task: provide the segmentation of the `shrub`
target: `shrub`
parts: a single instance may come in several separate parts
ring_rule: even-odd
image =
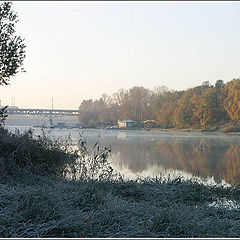
[[[106,159],[111,151],[111,146],[100,149],[99,140],[95,145],[92,153],[88,152],[86,141],[85,141],[81,135],[78,146],[75,150],[71,144],[71,139],[64,141],[60,139],[50,139],[43,130],[42,135],[34,136],[32,128],[22,134],[17,129],[14,134],[1,127],[0,130],[0,179],[7,179],[10,177],[22,177],[28,175],[52,175],[63,178],[82,180],[105,180],[113,176],[113,170]]]
[[[62,142],[58,141],[54,141],[46,137],[46,135],[34,137],[33,130],[30,129],[22,134],[18,130],[14,133],[9,133],[5,128],[0,128],[0,173],[1,179],[5,179],[12,176],[16,177],[20,177],[24,175],[31,174],[44,175],[49,174],[53,174],[57,176],[63,176],[64,170],[69,163],[73,163],[78,157],[77,152],[72,149],[68,144],[62,145]]]

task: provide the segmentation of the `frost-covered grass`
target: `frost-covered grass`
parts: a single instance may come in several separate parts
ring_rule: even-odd
[[[116,238],[133,237],[227,237],[240,237],[240,211],[238,207],[240,202],[240,188],[227,187],[207,186],[195,181],[183,181],[180,177],[173,180],[151,179],[128,181],[111,177],[112,171],[106,166],[106,151],[97,150],[90,159],[86,157],[84,145],[80,153],[83,164],[78,170],[82,175],[81,181],[63,179],[62,175],[53,171],[46,173],[48,162],[53,163],[48,157],[39,162],[35,153],[31,151],[27,155],[26,148],[23,143],[18,149],[21,157],[25,159],[27,170],[21,172],[25,165],[17,165],[21,161],[9,150],[8,154],[13,157],[8,159],[5,152],[3,165],[11,160],[13,165],[18,170],[16,175],[6,167],[6,171],[1,171],[0,186],[0,238],[52,237],[56,238],[65,237],[86,238],[95,237]],[[44,143],[47,148],[45,156],[51,156],[51,149],[64,160],[64,155],[58,147],[50,148],[51,144]],[[7,142],[16,147],[22,136],[18,135]],[[29,167],[31,158],[35,161],[34,168]],[[57,165],[58,169],[62,169],[62,165]],[[42,148],[40,139],[37,143]],[[41,169],[43,160],[45,168]],[[100,177],[94,178],[93,173]],[[66,159],[69,163],[69,154]],[[33,145],[37,148],[36,141]],[[6,179],[6,173],[10,174]],[[41,157],[42,152],[38,151]],[[98,171],[102,169],[107,171]]]
[[[0,185],[0,237],[18,238],[25,237],[107,237],[214,237],[240,237],[240,218],[239,209],[233,209],[217,206],[209,206],[209,203],[225,201],[239,203],[240,190],[229,188],[208,187],[196,182],[176,180],[163,182],[155,181],[98,181],[70,181],[47,177],[27,177],[19,181]]]

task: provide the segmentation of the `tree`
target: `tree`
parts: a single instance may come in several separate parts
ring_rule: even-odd
[[[223,90],[224,100],[224,107],[226,110],[228,114],[231,119],[232,120],[237,121],[235,120],[240,120],[240,79],[233,79],[233,80],[227,83]]]
[[[208,81],[204,81],[202,84],[202,86],[209,87],[211,86],[211,83]]]
[[[79,110],[90,111],[94,110],[93,109],[93,103],[92,99],[88,99],[90,100],[83,100],[80,105]]]
[[[162,95],[167,92],[170,92],[170,89],[168,87],[164,86],[158,86],[153,88],[155,89],[153,90],[156,95]]]
[[[10,77],[15,75],[19,71],[18,69],[22,66],[25,55],[25,50],[24,52],[25,47],[24,40],[19,36],[15,35],[15,25],[18,21],[18,14],[11,10],[12,3],[8,2],[3,2],[5,3],[0,4],[0,85],[8,85]],[[8,107],[3,107],[5,108],[0,109],[0,125],[4,124],[4,120],[7,118],[6,109]]]
[[[179,98],[177,102],[177,106],[174,112],[173,117],[174,122],[176,126],[180,128],[189,127],[193,124],[192,117],[193,119],[193,104],[191,101],[191,99],[195,92],[195,87],[194,89],[190,89],[184,92],[184,94]]]
[[[225,87],[225,85],[223,81],[224,80],[220,80],[220,79],[216,81],[215,86],[217,89],[221,89],[221,88]]]
[[[127,112],[127,117],[136,121],[141,122],[144,120],[151,119],[151,111],[150,107],[151,99],[151,92],[147,89],[143,87],[134,87],[130,89],[129,90],[127,96],[126,104]]]
[[[0,85],[8,85],[10,77],[15,75],[19,70],[22,65],[25,57],[25,50],[24,52],[25,46],[24,41],[21,37],[15,34],[15,25],[18,21],[18,16],[11,8],[13,4],[9,2],[5,2],[0,5]]]
[[[222,120],[226,119],[227,115],[225,110],[220,100],[220,93],[217,88],[206,88],[208,89],[204,89],[201,95],[195,95],[192,99],[193,104],[194,102],[194,112],[193,110],[194,115],[199,121],[199,123],[203,126],[207,126],[214,125],[218,123]]]
[[[165,128],[169,128],[174,127],[174,123],[173,116],[175,109],[176,111],[177,105],[178,100],[182,95],[184,93],[175,91],[176,92],[166,92],[162,95],[158,96],[158,98],[155,103],[154,112],[155,118],[159,126]]]

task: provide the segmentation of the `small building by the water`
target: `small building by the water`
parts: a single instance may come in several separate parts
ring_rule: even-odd
[[[132,127],[134,125],[134,121],[132,120],[128,120],[122,121],[118,120],[118,124],[119,128],[130,127]]]

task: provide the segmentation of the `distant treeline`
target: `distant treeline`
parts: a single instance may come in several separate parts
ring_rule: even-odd
[[[240,118],[240,79],[234,79],[226,84],[221,80],[217,80],[214,86],[207,81],[202,83],[202,85],[182,91],[177,91],[171,90],[164,86],[155,88],[154,90],[150,90],[143,87],[134,87],[128,90],[121,89],[110,96],[105,94],[99,99],[94,101],[91,99],[87,100],[83,100],[79,108],[87,112],[79,118],[80,124],[82,126],[95,127],[104,124],[114,125],[119,120],[123,120],[130,119],[140,123],[147,120],[155,120],[158,127],[165,128],[188,128],[211,127],[225,124],[229,122],[237,122]]]

